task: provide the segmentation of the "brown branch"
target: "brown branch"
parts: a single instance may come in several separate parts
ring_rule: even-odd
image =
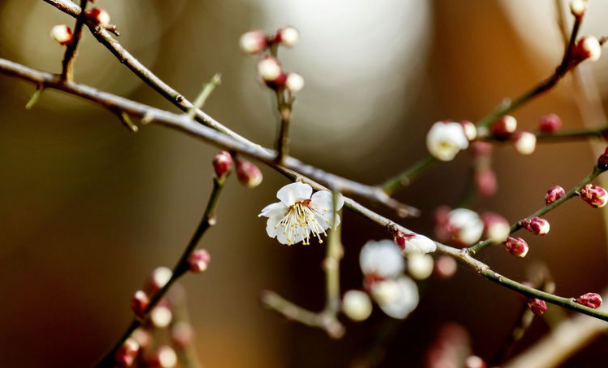
[[[86,20],[86,12],[82,11],[76,18],[76,22],[74,30],[73,37],[72,41],[67,45],[62,63],[62,72],[60,76],[61,79],[67,81],[73,81],[73,64],[75,60],[77,48],[81,37],[83,25],[85,24]],[[80,5],[80,9],[86,9],[87,4],[88,0],[81,0]]]

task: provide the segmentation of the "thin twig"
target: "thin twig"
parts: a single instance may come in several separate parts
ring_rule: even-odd
[[[201,92],[197,97],[194,102],[192,107],[188,113],[188,117],[193,120],[198,110],[202,108],[211,94],[215,89],[215,88],[221,84],[221,75],[218,73],[213,76],[209,82],[205,83]]]
[[[82,10],[78,16],[77,15],[72,41],[67,45],[62,63],[62,71],[60,76],[62,80],[69,81],[73,81],[73,64],[75,60],[77,48],[81,37],[83,25],[85,24],[86,20],[86,12],[85,12],[88,0],[80,0],[80,7]]]
[[[289,153],[289,130],[294,100],[289,91],[287,91],[287,99],[283,90],[276,91],[277,107],[279,113],[280,119],[279,135],[277,139],[277,157],[276,161],[279,165],[283,163],[285,157],[287,157]]]
[[[560,143],[566,141],[576,141],[585,140],[591,138],[606,139],[604,138],[608,131],[608,125],[604,125],[596,128],[578,128],[563,130],[557,132],[551,133],[534,132],[535,135],[539,143]],[[498,143],[503,142],[511,142],[516,137],[510,137],[506,139],[498,138],[491,135],[489,136],[481,136],[477,138],[478,140]]]

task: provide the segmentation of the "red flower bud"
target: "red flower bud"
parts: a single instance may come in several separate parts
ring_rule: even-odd
[[[581,62],[588,59],[592,61],[598,61],[601,55],[601,46],[599,42],[596,37],[592,36],[584,36],[578,40],[574,47],[572,51],[572,55],[573,59],[577,62]]]
[[[605,151],[598,159],[597,165],[599,169],[603,170],[607,170],[608,168],[608,146]]]
[[[92,9],[87,12],[86,11],[86,16],[89,20],[98,25],[105,26],[109,25],[110,23],[110,16],[108,12],[102,9],[96,8],[92,8]]]
[[[393,236],[394,241],[402,250],[405,249],[406,245],[406,241],[411,239],[415,237],[415,234],[406,234],[400,231],[397,231]]]
[[[608,194],[604,188],[590,184],[586,184],[582,189],[580,189],[579,193],[582,199],[590,205],[596,208],[600,208],[604,206],[608,201]]]
[[[509,115],[505,115],[500,118],[493,123],[490,128],[491,132],[496,138],[503,139],[507,138],[516,131],[517,127],[517,122],[514,117]]]
[[[522,258],[526,256],[529,250],[528,243],[527,245],[526,241],[519,237],[515,238],[511,237],[508,237],[504,244],[507,251],[513,255]]]
[[[484,168],[486,169],[477,170],[475,173],[474,180],[477,190],[481,196],[486,197],[490,197],[496,193],[498,184],[495,172],[490,168]]]
[[[142,290],[137,290],[134,294],[132,298],[131,307],[132,311],[139,317],[143,317],[144,314],[150,302],[148,295]]]
[[[562,122],[559,116],[555,114],[549,114],[541,117],[539,127],[540,132],[545,133],[554,133],[558,131],[562,126]]]
[[[554,186],[550,188],[545,196],[545,201],[546,205],[549,205],[553,203],[562,197],[566,194],[565,190],[560,186]]]
[[[284,46],[291,47],[295,46],[298,42],[300,37],[297,29],[291,26],[287,26],[278,30],[274,41],[283,44]]]
[[[599,308],[602,304],[602,299],[600,295],[596,293],[587,293],[583,295],[582,295],[575,300],[578,303],[593,309]]]
[[[217,179],[222,179],[231,171],[233,163],[232,156],[228,152],[224,151],[220,151],[220,152],[216,154],[212,162],[216,175]]]
[[[264,32],[259,30],[255,30],[246,33],[241,36],[240,41],[240,47],[243,52],[247,53],[252,55],[261,53],[266,49],[268,45],[268,41],[266,36]]]
[[[190,256],[188,260],[189,268],[191,272],[197,273],[201,273],[207,269],[210,262],[210,255],[206,249],[196,249]]]
[[[259,168],[255,165],[245,160],[237,159],[236,171],[238,179],[245,187],[252,188],[258,186],[262,181],[263,177],[261,172]]]
[[[116,352],[114,357],[116,362],[120,365],[126,367],[133,365],[135,359],[139,351],[140,347],[138,343],[132,338],[128,338]]]
[[[538,316],[542,316],[547,310],[547,306],[545,301],[540,299],[535,298],[531,298],[529,299],[528,300],[528,307],[534,314]]]
[[[525,219],[523,222],[523,228],[536,235],[545,235],[550,231],[550,226],[549,222],[545,219],[536,216],[529,219]]]

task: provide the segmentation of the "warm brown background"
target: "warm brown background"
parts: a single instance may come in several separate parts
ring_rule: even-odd
[[[424,134],[434,121],[448,118],[476,120],[507,96],[515,96],[549,74],[559,61],[561,45],[551,1],[401,1],[271,1],[99,0],[121,29],[123,45],[173,87],[192,99],[215,71],[223,73],[223,82],[204,110],[237,132],[266,145],[272,145],[276,120],[270,95],[254,80],[254,59],[239,53],[238,36],[251,28],[273,29],[291,23],[302,31],[301,45],[283,53],[287,67],[303,73],[308,84],[299,95],[293,129],[293,153],[303,160],[369,184],[380,181],[424,156]],[[172,266],[197,223],[211,186],[211,159],[216,149],[179,133],[152,126],[130,135],[109,112],[53,91],[46,92],[32,112],[22,109],[33,90],[32,86],[0,76],[0,367],[89,367],[120,334],[130,321],[129,298],[156,265]],[[202,241],[214,258],[207,274],[185,278],[191,312],[198,335],[197,349],[206,367],[344,367],[374,339],[373,328],[385,320],[379,311],[365,323],[347,325],[347,338],[334,343],[317,331],[289,323],[258,305],[260,291],[271,288],[311,309],[322,307],[322,246],[285,248],[265,235],[263,220],[256,217],[261,208],[272,201],[284,179],[266,169],[264,185],[248,191],[231,180],[218,208],[219,224]],[[423,352],[439,326],[447,321],[462,322],[471,333],[475,352],[485,358],[493,355],[519,310],[517,296],[462,269],[453,280],[425,282],[421,306],[401,327],[385,366],[422,367]],[[605,242],[601,213],[576,200],[548,216],[553,228],[546,238],[528,237],[532,250],[524,261],[507,256],[499,247],[480,254],[481,259],[516,279],[525,278],[527,265],[543,260],[555,275],[559,294],[572,296],[602,289],[607,283]],[[481,202],[479,208],[497,210],[513,221],[538,209],[547,188],[558,183],[569,188],[588,173],[595,156],[587,143],[572,143],[561,145],[542,145],[532,157],[519,156],[509,147],[496,149],[495,165],[501,185],[497,197]],[[0,57],[58,73],[62,51],[47,35],[52,25],[74,21],[40,0],[0,0]],[[86,33],[76,66],[76,80],[149,104],[176,110],[135,77]],[[468,156],[462,153],[454,163],[440,165],[399,197],[423,210],[424,218],[402,222],[413,229],[430,235],[432,209],[441,204],[454,204],[464,188]],[[522,127],[534,129],[541,114],[560,113],[567,128],[603,122],[583,122],[574,102],[570,79],[558,88],[515,113]],[[387,236],[382,230],[350,213],[344,213],[344,240],[347,248],[342,279],[345,288],[359,287],[358,250],[367,239]],[[608,341],[606,336],[562,367],[599,367]],[[583,33],[607,34],[605,6],[594,0]],[[593,67],[601,91],[608,87],[605,63]],[[528,346],[547,329],[540,320],[521,346]]]

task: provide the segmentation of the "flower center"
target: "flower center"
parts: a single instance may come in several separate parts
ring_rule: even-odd
[[[287,214],[281,219],[275,227],[276,230],[280,225],[283,229],[283,234],[287,235],[288,245],[291,245],[301,237],[304,245],[310,245],[311,234],[318,239],[319,243],[323,243],[321,235],[326,235],[324,228],[319,222],[319,218],[323,219],[327,224],[330,221],[323,216],[327,209],[320,211],[310,205],[311,200],[309,199],[296,203],[289,207]]]

